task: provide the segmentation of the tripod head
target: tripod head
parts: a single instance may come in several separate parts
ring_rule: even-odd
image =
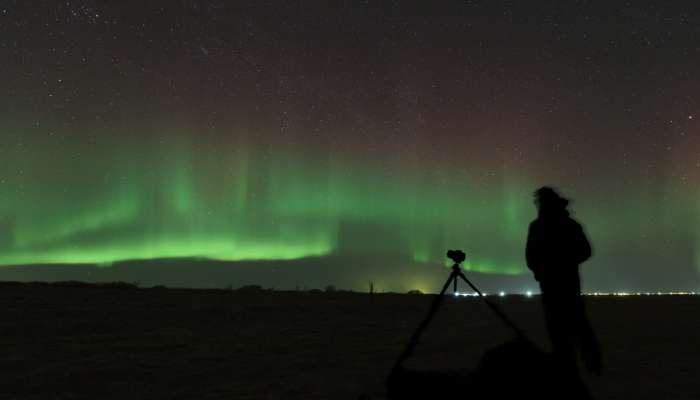
[[[452,266],[452,272],[450,280],[453,282],[453,292],[458,296],[457,284],[458,280],[457,277],[460,273],[460,264],[466,260],[466,254],[461,250],[451,250],[451,249],[447,251],[446,256],[454,262]]]
[[[466,254],[461,250],[448,250],[446,256],[454,262],[453,268],[457,267],[458,268],[461,263],[465,261],[466,257]]]

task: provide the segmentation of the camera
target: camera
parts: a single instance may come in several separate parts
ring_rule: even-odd
[[[447,253],[447,257],[457,264],[459,264],[464,261],[466,257],[465,253],[461,250],[448,250]]]

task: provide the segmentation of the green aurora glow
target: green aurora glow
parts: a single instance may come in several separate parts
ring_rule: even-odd
[[[317,3],[173,1],[131,3],[96,1],[51,3],[7,2],[0,20],[0,265],[74,263],[108,265],[125,260],[191,257],[300,266],[306,257],[329,258],[349,267],[355,261],[386,272],[386,281],[400,272],[384,265],[390,259],[412,271],[443,264],[445,249],[462,248],[468,253],[467,269],[496,274],[526,274],[523,255],[528,224],[535,216],[531,191],[542,185],[555,185],[574,200],[572,208],[591,238],[596,255],[583,266],[584,285],[597,290],[696,290],[700,282],[700,111],[699,52],[690,51],[700,40],[697,30],[680,23],[687,11],[671,2],[611,18],[608,5],[534,7],[527,2],[321,2]],[[407,285],[429,286],[417,273],[403,278]],[[362,289],[369,278],[356,276],[352,284]]]
[[[345,252],[379,251],[400,255],[411,255],[417,262],[441,262],[445,246],[449,243],[480,242],[469,231],[487,233],[512,246],[522,241],[523,228],[531,215],[528,204],[518,204],[502,196],[490,197],[459,183],[460,190],[452,191],[449,185],[430,185],[427,179],[400,175],[388,176],[370,168],[351,168],[333,163],[319,164],[277,153],[271,162],[253,158],[246,149],[238,151],[207,149],[211,158],[199,164],[192,161],[189,145],[183,140],[176,145],[154,147],[143,161],[113,152],[114,165],[96,155],[84,155],[78,159],[60,158],[38,168],[31,165],[14,182],[5,182],[3,221],[12,234],[5,241],[0,264],[67,263],[90,263],[109,264],[119,260],[171,257],[200,257],[221,260],[291,259]],[[519,264],[519,260],[485,253],[481,258],[495,261],[473,262],[469,265],[476,270],[509,273],[521,271],[520,267],[502,267]],[[380,241],[355,228],[364,224],[383,226],[388,235]],[[31,157],[49,160],[55,155],[47,152]],[[506,229],[493,233],[493,221],[497,221]],[[495,202],[511,203],[502,209],[489,207]],[[131,158],[129,168],[122,168],[121,158]],[[71,175],[57,176],[56,171],[74,171]],[[92,165],[80,172],[78,164]],[[104,148],[104,155],[114,150]]]

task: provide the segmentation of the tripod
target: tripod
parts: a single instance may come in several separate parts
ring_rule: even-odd
[[[452,259],[455,261],[452,267],[452,271],[439,294],[433,302],[426,316],[417,329],[411,337],[407,346],[397,360],[392,369],[390,375],[395,373],[401,366],[405,360],[411,356],[418,343],[420,337],[436,313],[443,300],[445,293],[452,283],[454,292],[457,292],[458,277],[464,280],[478,295],[500,318],[509,328],[513,330],[519,340],[523,340],[527,341],[525,334],[503,313],[497,305],[487,299],[483,294],[465,275],[460,269],[460,265],[463,260],[463,256],[462,259]]]

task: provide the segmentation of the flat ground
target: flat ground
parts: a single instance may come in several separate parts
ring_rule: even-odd
[[[374,399],[383,399],[383,378],[427,309],[433,296],[380,294],[370,300],[369,294],[278,292],[245,293],[222,290],[78,288],[34,285],[3,285],[0,289],[0,398],[22,399],[356,399],[363,393]],[[700,297],[588,298],[589,314],[603,344],[606,366],[603,377],[584,377],[596,399],[700,399],[700,317]],[[448,299],[426,333],[410,366],[423,369],[473,369],[484,351],[507,340],[511,335],[478,298]],[[545,349],[547,344],[538,298],[511,297],[494,299]]]

